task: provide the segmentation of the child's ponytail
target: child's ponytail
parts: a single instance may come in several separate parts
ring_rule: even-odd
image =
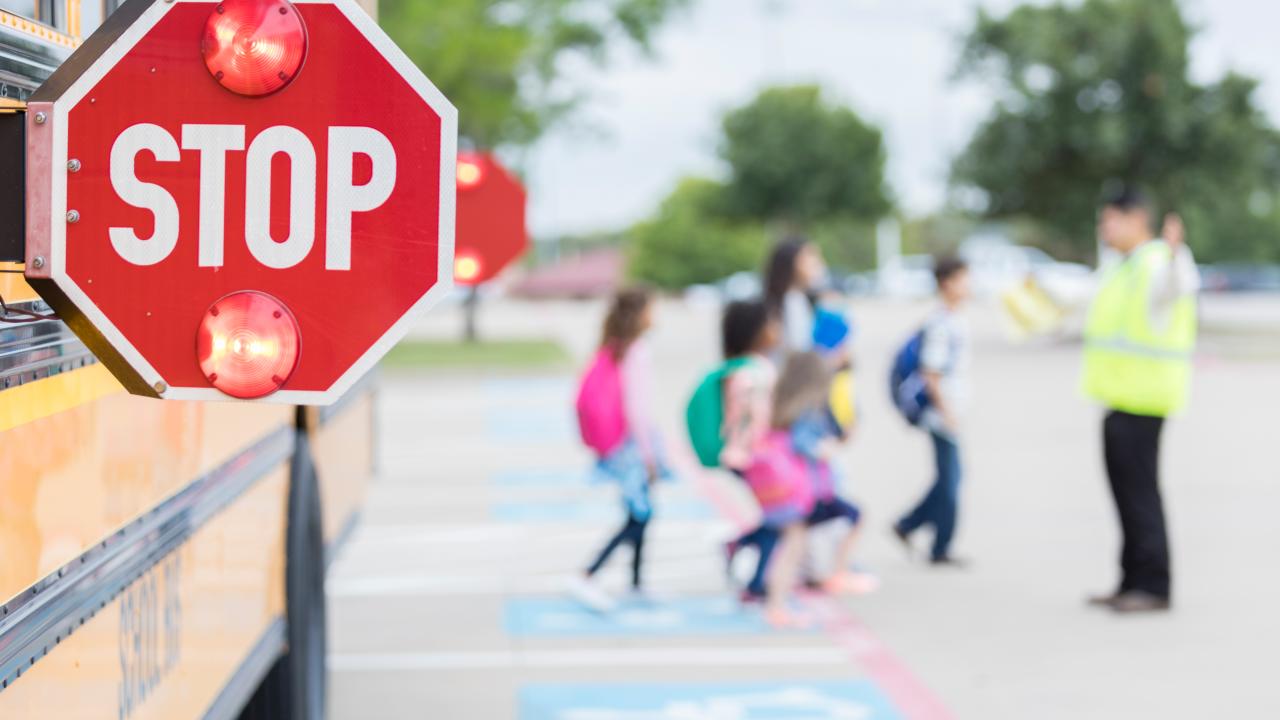
[[[631,346],[645,330],[644,319],[645,312],[654,300],[654,291],[646,286],[633,286],[617,291],[603,325],[601,347],[609,349],[615,361],[621,361]]]

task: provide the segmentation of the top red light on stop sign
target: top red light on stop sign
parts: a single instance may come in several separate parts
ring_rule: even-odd
[[[127,3],[33,95],[27,109],[27,277],[131,392],[169,398],[205,400],[258,394],[238,391],[209,361],[208,317],[227,297],[268,296],[296,321],[297,363],[262,371],[267,400],[301,404],[331,403],[371,368],[422,312],[453,286],[456,185],[456,110],[352,0],[202,2]]]
[[[231,91],[248,96],[262,96],[279,90],[294,78],[303,64],[307,48],[307,32],[302,16],[292,4],[283,0],[225,0],[216,5],[208,18],[202,43],[202,51],[208,70],[221,85]]]

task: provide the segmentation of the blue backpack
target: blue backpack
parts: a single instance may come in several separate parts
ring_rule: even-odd
[[[921,355],[924,339],[923,329],[914,333],[895,356],[890,375],[889,388],[894,405],[906,420],[913,426],[919,426],[925,412],[931,404],[921,367]]]

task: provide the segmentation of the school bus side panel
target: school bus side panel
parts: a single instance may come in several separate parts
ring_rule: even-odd
[[[226,403],[186,403],[157,401],[125,395],[103,367],[95,365],[0,392],[0,419],[30,419],[32,412],[52,413],[7,429],[0,423],[0,477],[5,482],[0,497],[0,546],[5,560],[0,565],[0,600],[11,598],[80,555],[82,551],[149,510],[197,478],[242,453],[273,432],[292,426],[292,416],[288,407]]]
[[[283,642],[284,591],[284,547],[289,469],[281,465],[199,529],[182,545],[66,636],[48,648],[48,652],[0,694],[0,718],[113,718],[137,720],[167,720],[202,716],[243,662],[266,642],[274,654]]]

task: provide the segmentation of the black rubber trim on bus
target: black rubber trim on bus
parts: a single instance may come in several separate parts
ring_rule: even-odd
[[[286,652],[279,657],[244,706],[239,720],[325,720],[327,701],[327,611],[325,551],[321,491],[306,435],[300,435],[291,466],[286,541],[285,587],[286,591]]]
[[[131,585],[187,541],[202,526],[293,455],[298,437],[294,426],[283,426],[208,474],[202,476],[13,599],[0,608],[0,693],[18,678]]]

